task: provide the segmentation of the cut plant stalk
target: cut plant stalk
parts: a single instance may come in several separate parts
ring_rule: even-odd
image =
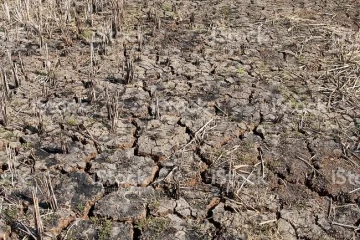
[[[15,86],[16,88],[20,87],[21,84],[20,79],[18,75],[18,73],[17,64],[12,61],[12,58],[11,53],[9,50],[8,55],[10,64],[12,71],[12,73],[14,77]]]
[[[111,122],[111,132],[114,133],[116,132],[116,128],[118,120],[119,114],[119,106],[118,104],[119,100],[119,96],[118,92],[116,92],[112,99],[111,108],[111,116],[110,114]]]
[[[125,61],[126,69],[125,67],[126,75],[125,80],[126,80],[128,84],[132,82],[134,77],[133,62],[133,60],[131,56],[127,58],[126,59],[126,63]]]
[[[39,201],[36,195],[36,188],[33,188],[32,192],[32,196],[34,205],[34,214],[35,226],[37,234],[37,238],[38,240],[42,240],[43,239],[43,235],[44,231],[42,222],[39,207]]]
[[[1,70],[3,82],[3,90],[7,99],[10,99],[11,95],[8,82],[7,76],[5,70],[2,68]]]
[[[121,29],[121,26],[123,22],[124,18],[124,1],[122,0],[114,0],[112,3],[112,8],[113,6],[112,13],[112,29],[114,38],[117,38],[118,34],[118,33]]]
[[[47,175],[43,178],[45,178],[45,182],[47,187],[48,200],[49,198],[51,208],[53,211],[57,211],[58,207],[56,196],[55,196],[53,188],[51,183],[51,179],[49,173],[47,173]]]
[[[142,29],[139,25],[138,30],[138,47],[139,51],[142,51],[143,47],[143,36]]]
[[[4,14],[9,25],[11,22],[11,20],[9,8],[6,1],[4,1],[4,3],[2,5]]]
[[[18,175],[16,173],[15,162],[16,158],[14,149],[10,148],[12,147],[7,146],[6,149],[6,151],[8,158],[7,164],[11,175],[11,183],[13,187],[15,186],[14,181],[14,176]]]
[[[1,94],[0,105],[2,120],[2,122],[4,126],[7,126],[8,122],[7,108],[6,103],[7,105],[6,96],[5,98],[4,93]]]

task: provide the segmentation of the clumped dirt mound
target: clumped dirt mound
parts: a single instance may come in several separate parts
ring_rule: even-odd
[[[6,1],[2,2],[0,18],[0,90],[0,239],[27,239],[277,239],[359,239],[360,166],[360,107],[359,103],[360,81],[360,5],[358,1],[234,1],[132,1],[128,0],[58,1]]]

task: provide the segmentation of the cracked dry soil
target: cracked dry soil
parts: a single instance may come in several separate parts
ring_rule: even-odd
[[[55,1],[8,1],[2,1],[0,20],[1,107],[0,144],[0,239],[9,239],[301,239],[359,239],[360,209],[359,98],[360,50],[360,2],[353,0],[327,1],[256,0],[150,1],[131,0]]]

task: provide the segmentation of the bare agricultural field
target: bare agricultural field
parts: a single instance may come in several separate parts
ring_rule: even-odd
[[[246,239],[360,239],[360,2],[353,0],[322,1],[258,0],[200,0],[196,1],[154,0],[79,0],[0,0],[0,239],[211,239],[215,240]]]

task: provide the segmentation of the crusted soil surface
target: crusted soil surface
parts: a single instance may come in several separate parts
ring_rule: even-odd
[[[355,0],[323,1],[260,0],[144,1],[139,0],[47,1],[18,1],[4,0],[0,12],[0,239],[222,239],[359,239],[360,221],[360,80],[360,2]]]

